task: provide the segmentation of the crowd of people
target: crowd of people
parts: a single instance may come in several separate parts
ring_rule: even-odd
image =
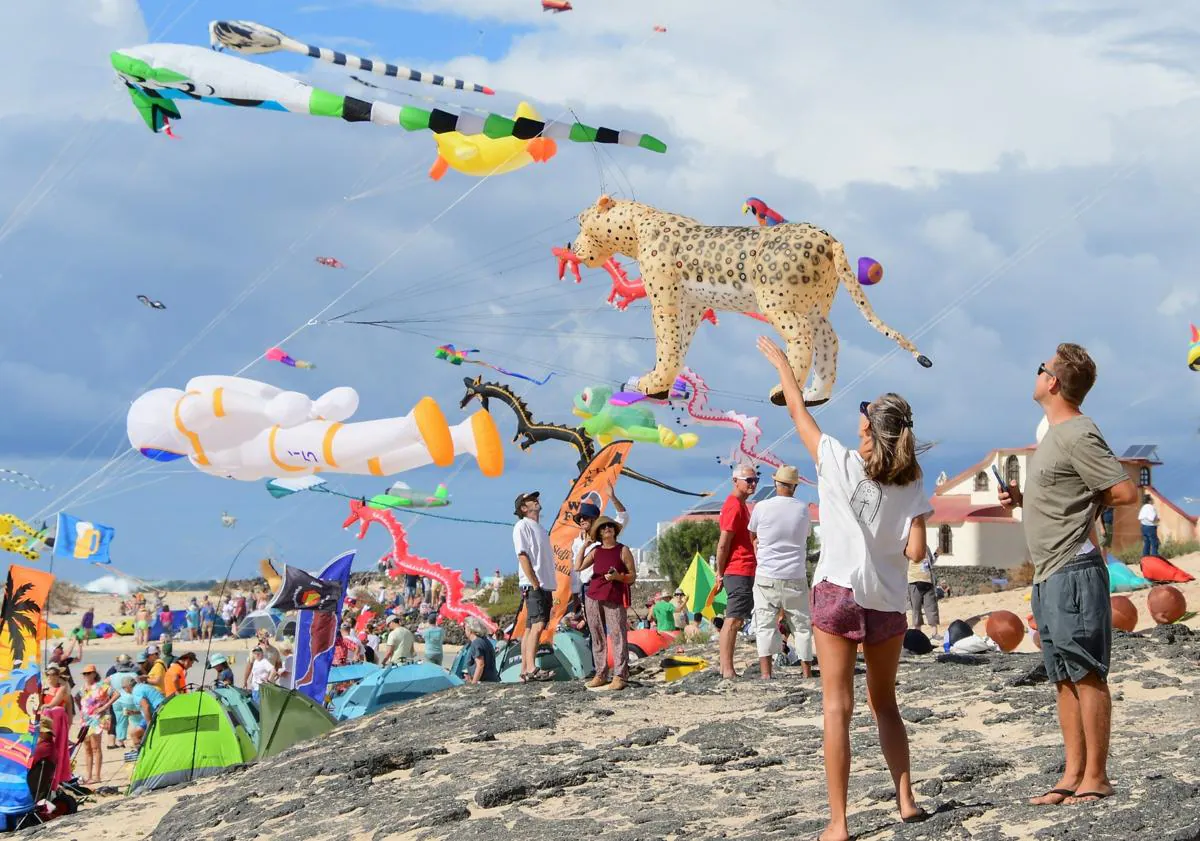
[[[905,633],[928,625],[939,636],[937,557],[926,542],[926,519],[933,513],[925,490],[912,408],[900,394],[887,393],[858,404],[857,442],[849,447],[822,430],[808,410],[783,350],[764,337],[758,349],[775,368],[800,442],[815,463],[823,545],[810,581],[807,563],[812,525],[808,505],[795,495],[801,480],[796,467],[783,464],[771,476],[775,494],[749,507],[761,480],[754,466],[740,463],[733,470],[731,492],[721,508],[715,558],[717,586],[727,594],[724,615],[707,627],[702,614],[689,612],[683,591],[664,591],[646,604],[645,625],[693,639],[712,629],[719,631],[719,670],[723,680],[738,679],[734,656],[744,631],[755,639],[758,678],[772,680],[781,654],[809,679],[819,669],[823,700],[824,758],[831,816],[821,841],[846,840],[855,669],[860,654],[866,663],[867,696],[904,823],[927,818],[912,791],[908,739],[896,696],[896,679]],[[1111,538],[1111,510],[1140,502],[1136,488],[1092,421],[1079,409],[1096,379],[1095,364],[1082,347],[1064,342],[1037,370],[1033,393],[1050,426],[1030,458],[1026,488],[1010,483],[999,491],[998,502],[1006,508],[1022,507],[1027,546],[1035,569],[1031,608],[1041,634],[1042,654],[1055,694],[1066,757],[1061,779],[1031,802],[1040,806],[1093,801],[1115,794],[1107,773],[1111,702],[1107,684],[1112,628],[1108,573],[1096,526],[1105,526],[1105,545]],[[47,668],[43,709],[62,708],[86,730],[83,740],[87,782],[100,779],[103,739],[134,756],[157,708],[174,693],[185,692],[195,653],[171,654],[171,628],[166,628],[158,644],[148,644],[135,661],[124,654],[104,678],[93,665],[83,668],[76,688],[61,644]],[[590,636],[595,670],[586,685],[618,691],[628,687],[632,589],[638,578],[632,551],[620,541],[630,513],[609,488],[613,518],[589,501],[579,505],[571,554],[570,600],[563,623]],[[402,590],[381,586],[373,601],[347,598],[333,664],[443,662],[443,631],[437,619],[446,598],[437,582],[406,575]],[[525,624],[520,640],[520,682],[553,680],[537,661],[540,637],[551,617],[557,573],[538,491],[515,497],[513,539]],[[261,635],[242,676],[242,685],[256,696],[264,682],[290,682],[290,651]],[[466,682],[498,682],[497,648],[485,624],[473,618],[464,623],[467,641]],[[207,597],[188,606],[184,640],[208,639],[217,609]],[[218,612],[235,624],[261,593],[223,601]],[[234,674],[223,654],[209,660],[220,684],[233,685]],[[485,587],[477,567],[472,582],[493,601],[501,590],[499,570]],[[1147,501],[1139,515],[1151,545],[1158,516]],[[144,642],[145,599],[130,604]],[[160,598],[154,606],[161,616],[170,612]]]

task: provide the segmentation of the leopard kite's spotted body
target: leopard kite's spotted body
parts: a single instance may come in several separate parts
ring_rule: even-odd
[[[656,367],[638,380],[637,389],[654,397],[664,396],[677,376],[705,309],[760,312],[785,340],[788,360],[802,388],[812,369],[813,383],[803,391],[806,405],[818,405],[829,400],[836,377],[838,338],[827,318],[839,284],[847,288],[859,310],[876,329],[914,355],[924,368],[932,365],[908,339],[876,317],[840,243],[827,232],[807,223],[787,223],[764,228],[706,226],[691,218],[665,212],[643,204],[604,196],[579,216],[580,230],[571,250],[585,264],[596,269],[619,252],[638,261],[650,306],[656,339]],[[776,385],[770,396],[775,405],[783,405],[782,389]]]

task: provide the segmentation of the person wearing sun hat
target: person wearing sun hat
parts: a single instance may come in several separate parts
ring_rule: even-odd
[[[585,610],[586,589],[592,576],[592,570],[580,571],[579,566],[586,551],[595,545],[588,537],[591,527],[602,512],[602,506],[592,499],[600,500],[598,496],[593,497],[589,495],[579,506],[574,519],[580,530],[578,535],[574,538],[571,549],[572,556],[571,583],[572,593],[578,598],[581,610]],[[629,519],[627,510],[615,494],[615,487],[610,484],[608,494],[616,511],[614,519],[623,528],[628,525]]]
[[[772,661],[782,648],[778,617],[781,609],[792,631],[792,640],[801,661],[804,677],[811,677],[812,639],[806,561],[811,522],[806,502],[794,497],[800,476],[794,466],[782,465],[773,474],[776,495],[755,505],[748,526],[756,558],[756,568],[753,593],[755,626],[761,675],[764,679],[772,677]]]
[[[231,687],[234,686],[236,678],[226,655],[218,653],[213,655],[209,659],[208,668],[215,672],[215,685]]]
[[[513,530],[513,543],[518,562],[518,578],[526,615],[525,630],[521,643],[521,682],[552,680],[553,673],[537,667],[536,657],[540,636],[550,618],[556,575],[553,550],[547,530],[539,522],[541,512],[540,491],[520,493],[514,502],[514,514],[518,519]]]
[[[607,664],[607,637],[612,641],[613,673],[610,689],[621,690],[626,689],[628,676],[628,626],[627,609],[630,603],[631,587],[636,580],[636,567],[631,551],[617,540],[622,528],[615,520],[602,516],[595,521],[589,534],[590,539],[599,543],[587,550],[580,569],[593,568],[593,574],[589,584],[585,606],[590,630],[595,675],[586,685],[591,688],[598,688],[610,683]]]

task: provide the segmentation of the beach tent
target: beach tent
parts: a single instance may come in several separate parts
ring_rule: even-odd
[[[536,660],[537,668],[553,672],[555,681],[579,680],[592,672],[594,667],[590,644],[581,633],[569,630],[559,630],[555,635],[552,645],[543,644],[539,646]],[[500,682],[517,684],[520,680],[522,658],[519,644],[515,641],[497,653],[497,669],[500,675]],[[460,668],[457,659],[453,668]],[[462,668],[467,667],[464,660]]]
[[[108,638],[116,633],[115,627],[109,623],[97,623],[94,629],[98,636]]]
[[[238,625],[237,638],[244,639],[254,637],[259,630],[266,629],[274,638],[278,627],[283,620],[285,614],[276,610],[263,610],[250,612]]]
[[[217,693],[208,690],[173,695],[164,702],[147,733],[132,774],[127,794],[138,794],[221,773],[226,768],[251,761],[256,753],[253,742]]]
[[[429,663],[388,666],[363,678],[361,682],[333,700],[333,715],[339,721],[355,718],[389,705],[416,699],[432,693],[463,685],[463,681],[451,675],[440,667]]]
[[[716,574],[709,564],[697,552],[679,585],[679,589],[686,594],[685,610],[690,614],[701,613],[706,618],[712,620],[715,616],[724,614],[727,602],[727,594],[723,588],[717,592],[711,605],[707,601],[716,580]]]
[[[242,726],[253,744],[259,744],[260,725],[259,721],[260,713],[258,706],[254,703],[250,692],[234,687],[213,687],[211,691],[217,694],[234,719],[236,723]]]
[[[570,679],[581,679],[592,672],[594,668],[590,640],[581,633],[573,630],[566,630],[556,632],[553,643],[555,654],[560,663],[570,674]]]
[[[258,743],[258,757],[263,760],[299,743],[319,736],[334,728],[336,721],[330,713],[307,696],[295,690],[285,689],[273,684],[263,684],[260,689],[260,708],[259,712],[261,728]]]
[[[332,685],[347,682],[357,682],[382,669],[379,665],[366,662],[332,667],[328,674],[328,684]]]
[[[186,611],[182,610],[175,610],[171,612],[171,629],[173,634],[177,633],[186,626]],[[157,613],[153,619],[150,629],[149,635],[149,639],[156,642],[165,631]]]
[[[1110,556],[1108,562],[1108,570],[1110,578],[1110,593],[1127,592],[1151,586],[1151,582],[1134,572],[1130,567]]]

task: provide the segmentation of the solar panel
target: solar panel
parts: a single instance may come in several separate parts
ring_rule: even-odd
[[[1150,461],[1158,461],[1158,457],[1156,451],[1157,445],[1153,444],[1138,444],[1131,445],[1121,457],[1125,459],[1138,459]]]

